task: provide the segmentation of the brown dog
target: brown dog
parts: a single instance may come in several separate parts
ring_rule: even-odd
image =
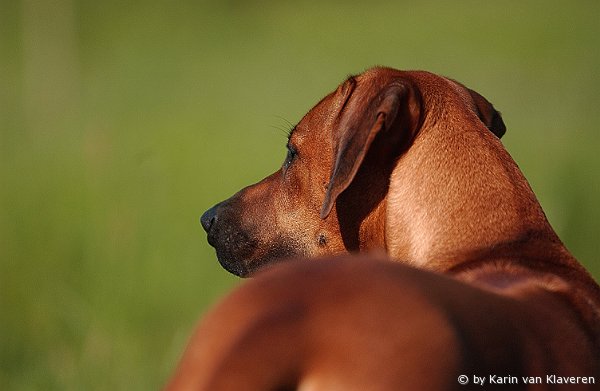
[[[247,275],[263,265],[294,255],[312,256],[381,249],[393,260],[425,270],[370,259],[331,259],[326,262],[299,262],[282,265],[243,286],[206,317],[194,336],[170,389],[230,390],[331,389],[349,390],[448,389],[459,387],[459,380],[477,381],[519,388],[545,389],[568,382],[600,382],[600,288],[561,243],[547,221],[528,184],[497,138],[505,131],[500,116],[482,96],[453,81],[424,72],[403,72],[377,67],[347,81],[316,105],[289,135],[288,156],[281,170],[204,213],[202,223],[223,267],[239,275]]]

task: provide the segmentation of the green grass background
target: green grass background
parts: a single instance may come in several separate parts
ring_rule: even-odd
[[[197,219],[206,208],[275,170],[284,157],[286,120],[296,123],[307,110],[348,75],[377,64],[406,69],[424,69],[450,76],[481,92],[502,111],[508,130],[503,141],[530,181],[551,222],[572,252],[599,278],[600,188],[600,2],[592,1],[288,1],[181,1],[1,0],[0,15],[0,388],[4,390],[144,390],[160,388],[173,368],[196,320],[209,304],[239,282],[219,267]]]

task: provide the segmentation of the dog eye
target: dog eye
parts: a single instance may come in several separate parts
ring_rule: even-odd
[[[284,169],[287,169],[291,164],[297,155],[297,153],[296,149],[292,146],[288,144],[286,147],[287,149],[287,155],[284,162]]]

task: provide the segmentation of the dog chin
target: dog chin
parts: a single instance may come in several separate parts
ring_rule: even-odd
[[[227,271],[241,278],[251,277],[256,273],[263,269],[283,261],[300,256],[306,256],[305,251],[292,244],[298,244],[288,240],[289,241],[283,241],[277,245],[271,247],[270,251],[259,255],[255,253],[253,256],[234,256],[229,250],[221,251],[217,250],[217,257],[220,264]]]
[[[232,261],[218,257],[218,260],[220,264],[224,269],[232,274],[242,278],[247,278],[250,274],[250,272],[243,262],[239,261]]]
[[[258,272],[273,265],[285,260],[287,257],[268,257],[252,260],[237,260],[233,261],[229,259],[221,257],[217,257],[221,266],[227,271],[239,277],[244,278],[253,277]]]

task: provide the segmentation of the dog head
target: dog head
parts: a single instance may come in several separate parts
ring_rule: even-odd
[[[475,92],[451,80],[421,72],[402,72],[387,68],[373,68],[360,75],[349,78],[308,112],[291,132],[286,146],[287,155],[280,169],[256,184],[243,189],[230,198],[214,206],[203,214],[201,222],[208,235],[208,241],[216,250],[219,261],[225,269],[239,276],[246,276],[262,266],[293,256],[316,256],[380,248],[385,250],[385,208],[390,175],[399,156],[408,149],[421,128],[430,104],[425,94],[454,94],[464,107],[458,108],[468,112],[481,127],[486,127],[500,138],[506,129],[499,114],[487,100]],[[424,91],[422,80],[423,75],[438,85],[433,91]]]

